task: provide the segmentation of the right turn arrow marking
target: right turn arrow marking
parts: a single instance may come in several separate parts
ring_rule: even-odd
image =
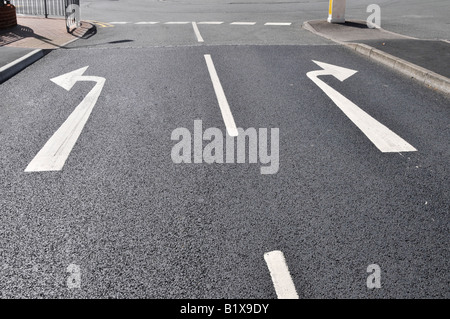
[[[344,113],[371,141],[381,152],[413,152],[418,150],[411,145],[384,125],[376,120],[344,96],[321,80],[317,77],[323,75],[332,75],[342,82],[356,73],[357,71],[313,60],[313,62],[320,66],[324,70],[311,71],[306,74],[315,84],[320,87]]]

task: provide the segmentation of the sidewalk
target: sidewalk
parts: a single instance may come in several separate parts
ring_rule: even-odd
[[[0,30],[0,83],[5,81],[39,59],[52,50],[60,48],[78,39],[86,36],[93,32],[96,28],[91,24],[86,22],[82,22],[81,27],[76,29],[71,33],[66,32],[65,19],[53,18],[48,19],[35,17],[27,17],[17,16],[18,25],[12,28]]]
[[[446,94],[450,94],[450,42],[442,40],[423,40],[405,36],[387,31],[383,29],[372,29],[368,28],[365,21],[348,21],[344,24],[333,24],[323,20],[305,21],[303,27],[309,31],[343,45],[381,63],[409,77],[413,78],[427,86]]]

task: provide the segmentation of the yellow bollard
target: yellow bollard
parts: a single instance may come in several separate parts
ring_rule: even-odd
[[[345,23],[345,16],[346,0],[330,0],[329,3],[329,13],[327,21],[330,23]]]

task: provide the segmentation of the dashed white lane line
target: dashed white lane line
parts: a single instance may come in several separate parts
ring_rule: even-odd
[[[278,299],[299,299],[296,289],[288,269],[284,255],[281,251],[273,251],[264,254],[264,258],[267,264],[274,286]]]
[[[255,22],[233,22],[229,24],[233,25],[254,25],[257,23]]]
[[[195,34],[197,38],[198,42],[204,42],[204,41],[201,35],[196,22],[192,22],[192,24]]]
[[[224,23],[223,21],[204,21],[202,22],[198,22],[198,24],[207,25],[220,25]]]
[[[210,75],[216,95],[222,115],[228,134],[233,137],[238,136],[238,131],[232,114],[222,86],[213,63],[212,59],[210,55],[204,55],[205,59]]]
[[[134,24],[141,25],[152,25],[160,23],[158,22],[147,22],[143,21],[141,22],[137,22]]]
[[[289,26],[293,23],[287,22],[268,22],[263,25],[267,26]]]
[[[161,24],[174,25],[184,25],[192,22],[186,21],[171,21],[167,22],[145,21],[135,22],[117,21],[113,21],[108,24],[117,25],[135,24],[138,25],[153,25],[161,23]],[[267,22],[263,24],[266,26],[289,26],[293,24],[290,22]],[[222,21],[204,21],[196,23],[199,25],[220,25],[225,23]],[[257,24],[257,22],[231,22],[230,25],[252,26]]]
[[[172,25],[177,25],[188,24],[191,22],[181,21],[179,22],[175,21],[173,22],[166,22],[163,24]]]

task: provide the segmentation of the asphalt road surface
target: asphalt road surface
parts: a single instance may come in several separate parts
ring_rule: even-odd
[[[75,41],[67,48],[54,51],[0,86],[0,235],[0,298],[211,298],[276,299],[280,289],[293,286],[299,299],[322,298],[449,298],[449,155],[450,112],[448,98],[361,56],[300,28],[303,20],[323,17],[328,2],[268,1],[183,1],[106,1],[84,2],[83,18],[97,21],[97,33],[88,39]],[[192,134],[192,148],[186,157],[194,161],[196,144],[194,120],[202,120],[202,129],[217,128],[225,135],[231,119],[226,117],[227,105],[237,128],[255,128],[258,135],[257,162],[250,164],[248,153],[244,163],[226,163],[225,137],[216,141],[223,142],[223,163],[174,163],[172,154],[179,140],[173,140],[173,131],[184,128]],[[83,109],[71,123],[85,123],[62,168],[54,171],[24,171],[50,139],[53,150],[36,167],[49,161],[48,156],[61,153],[77,129],[71,126],[57,142],[51,139],[77,106],[93,105],[91,113]],[[395,134],[416,150],[382,152],[358,124],[368,114]],[[315,61],[348,69],[341,80],[323,73],[315,83],[312,71],[323,70]],[[339,103],[366,111],[352,119],[338,107]],[[275,165],[277,159],[280,165],[274,174],[261,174],[261,167]],[[285,257],[271,262],[265,254],[280,250]],[[265,163],[261,148],[273,150],[271,163]],[[70,80],[57,77],[89,66]],[[373,275],[381,287],[369,288],[367,281]],[[287,265],[291,283],[281,271]],[[379,265],[379,272],[368,271],[370,265]],[[269,131],[267,139],[261,132]]]

